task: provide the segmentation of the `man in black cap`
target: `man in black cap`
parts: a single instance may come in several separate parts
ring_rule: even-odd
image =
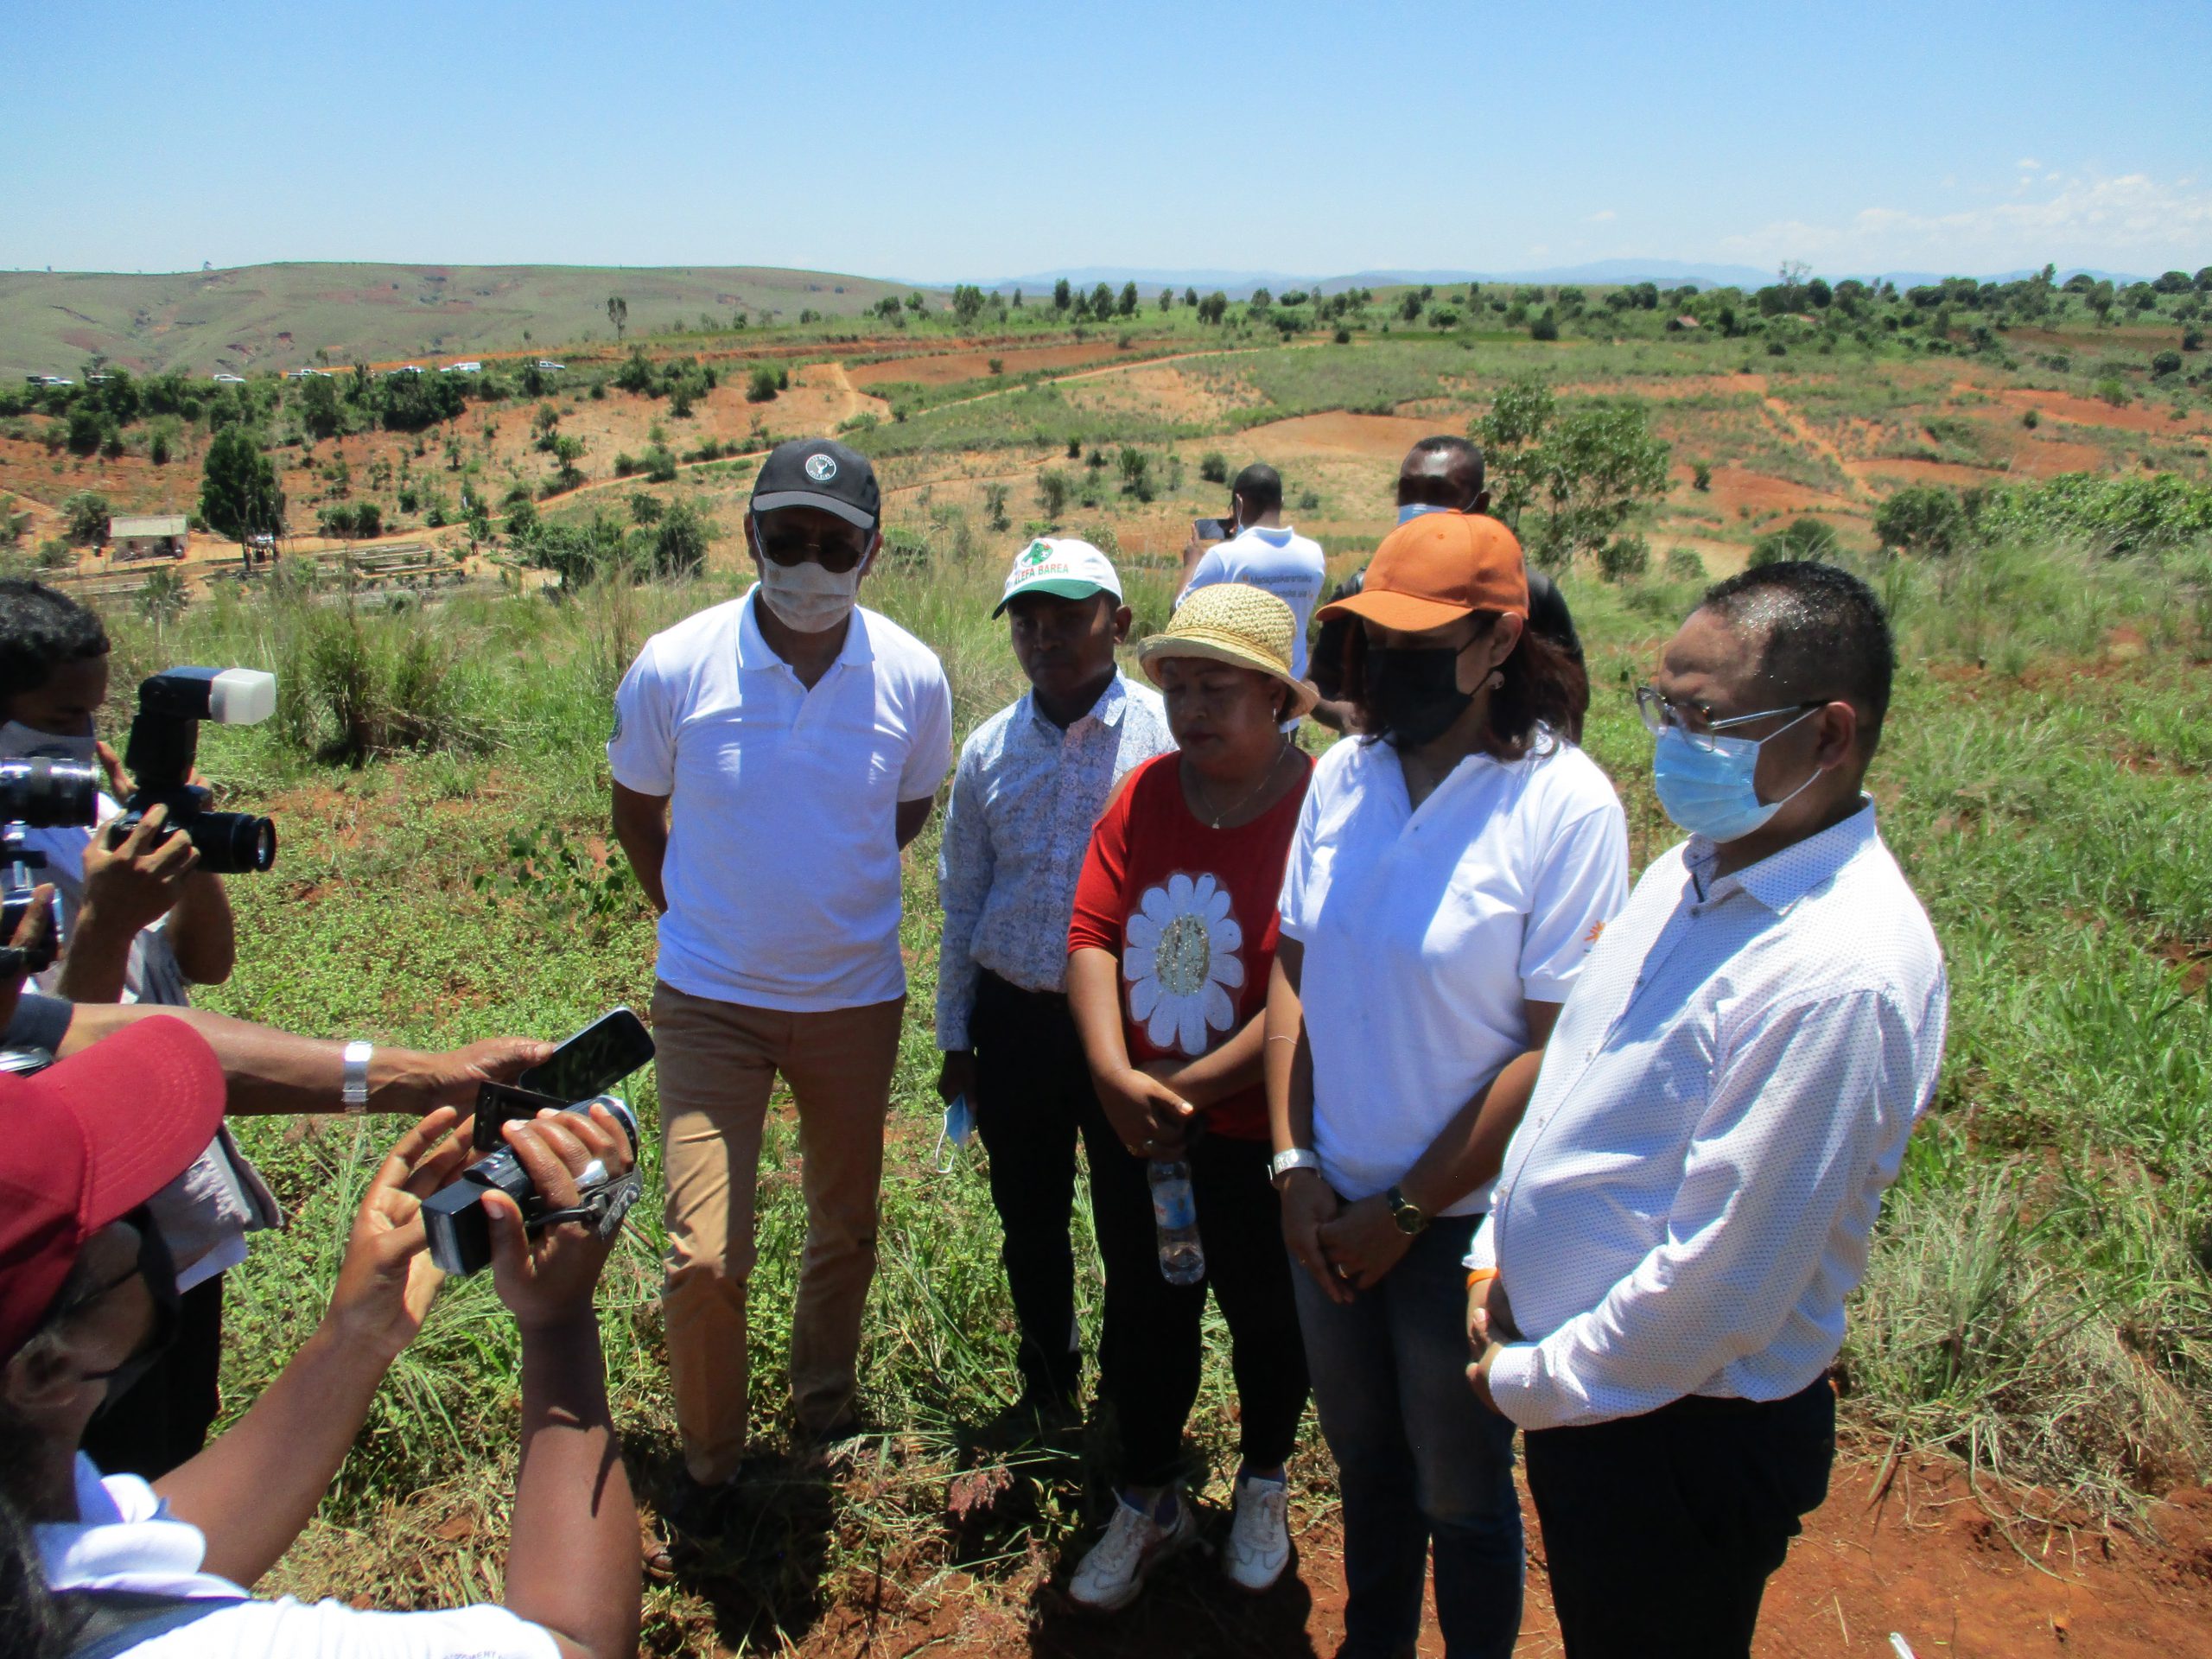
[[[952,756],[950,689],[938,657],[904,629],[855,603],[859,586],[880,544],[879,488],[867,458],[836,442],[804,439],[778,446],[759,473],[745,527],[760,582],[745,597],[709,607],[649,640],[619,688],[610,756],[616,834],[660,917],[653,1018],[667,1186],[666,1343],[690,1487],[675,1518],[696,1527],[709,1523],[745,1453],[747,1415],[747,1283],[753,1261],[753,1197],[766,1109],[779,1074],[791,1089],[800,1116],[808,1234],[791,1327],[790,1375],[798,1434],[817,1443],[845,1437],[855,1426],[856,1359],[864,1300],[874,1270],[883,1129],[904,1006],[899,851],[922,828]]]

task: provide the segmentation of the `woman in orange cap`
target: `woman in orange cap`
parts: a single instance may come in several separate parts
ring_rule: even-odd
[[[1468,1386],[1462,1260],[1482,1219],[1504,1146],[1528,1102],[1547,1035],[1591,943],[1627,894],[1625,819],[1611,785],[1568,737],[1587,698],[1580,667],[1525,626],[1529,600],[1520,546],[1505,525],[1481,515],[1440,513],[1412,518],[1382,543],[1361,592],[1322,610],[1352,620],[1342,678],[1362,735],[1337,745],[1318,762],[1287,864],[1263,1052],[1277,1181],[1318,1413],[1338,1464],[1344,1504],[1348,1594],[1344,1659],[1411,1651],[1433,1550],[1438,1614],[1449,1659],[1505,1659],[1519,1630],[1523,1562],[1520,1514],[1510,1476],[1512,1424],[1483,1408]]]

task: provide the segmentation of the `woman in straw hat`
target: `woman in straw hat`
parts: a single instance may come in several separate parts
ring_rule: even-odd
[[[1273,1585],[1289,1563],[1284,1467],[1307,1395],[1306,1370],[1275,1193],[1268,1179],[1268,1117],[1261,1083],[1262,1025],[1282,873],[1313,764],[1282,728],[1311,709],[1314,692],[1293,673],[1294,615],[1285,602],[1253,586],[1227,582],[1194,591],[1137,654],[1161,692],[1178,749],[1135,771],[1096,826],[1078,884],[1069,944],[1068,997],[1111,1135],[1088,1136],[1093,1211],[1106,1282],[1100,1390],[1118,1420],[1120,1497],[1107,1532],[1078,1567],[1070,1592],[1079,1606],[1108,1611],[1135,1599],[1152,1566],[1193,1540],[1195,1523],[1179,1487],[1183,1428],[1198,1388],[1204,1304],[1211,1283],[1231,1334],[1242,1444],[1224,1570],[1232,1582],[1255,1593]],[[1154,1161],[1186,1166],[1204,1262],[1164,1261],[1150,1188]]]
[[[1625,819],[1611,784],[1568,738],[1587,700],[1582,670],[1558,647],[1525,629],[1529,593],[1518,542],[1494,518],[1447,512],[1414,518],[1382,541],[1360,594],[1324,608],[1352,621],[1343,671],[1360,736],[1335,746],[1317,766],[1287,866],[1263,1051],[1283,1218],[1320,1421],[1338,1466],[1345,1535],[1345,1659],[1412,1652],[1432,1554],[1438,1614],[1448,1659],[1503,1659],[1513,1650],[1521,1616],[1524,1548],[1511,1472],[1513,1424],[1483,1408],[1468,1385],[1463,1267],[1508,1140],[1525,1108],[1552,1025],[1592,942],[1626,897]]]

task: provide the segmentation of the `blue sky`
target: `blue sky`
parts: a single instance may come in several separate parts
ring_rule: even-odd
[[[0,172],[0,268],[173,270],[281,259],[802,266],[934,282],[1086,265],[1263,269],[1311,275],[1398,268],[1524,269],[1622,256],[1850,270],[1994,270],[2053,261],[2138,271],[2212,264],[2212,4],[1955,3],[1471,4],[951,4],[435,3],[7,3],[10,161]]]

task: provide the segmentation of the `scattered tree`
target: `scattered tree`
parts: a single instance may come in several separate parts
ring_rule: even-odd
[[[606,303],[606,308],[611,324],[615,330],[619,346],[626,328],[628,308],[626,297],[610,296]]]
[[[275,468],[243,427],[225,427],[210,446],[204,464],[199,515],[212,530],[236,542],[252,534],[281,532],[284,523],[284,494],[277,486]]]
[[[1970,525],[1962,502],[1955,493],[1936,486],[1910,486],[1898,490],[1881,504],[1875,513],[1872,528],[1881,545],[1887,550],[1941,556],[1954,553],[1966,540]]]
[[[67,542],[75,545],[96,545],[105,539],[111,511],[109,499],[100,492],[81,491],[71,494],[60,505]]]

